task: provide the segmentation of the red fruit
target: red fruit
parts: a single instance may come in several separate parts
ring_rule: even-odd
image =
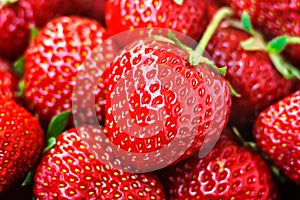
[[[0,94],[4,95],[10,98],[14,98],[17,87],[17,80],[16,76],[14,76],[10,69],[10,66],[8,62],[0,58]]]
[[[34,168],[37,163],[44,145],[44,134],[36,118],[31,115],[23,108],[18,105],[11,99],[0,94],[0,194],[10,189],[15,188],[20,185],[25,178],[28,172]]]
[[[33,22],[32,9],[26,0],[20,0],[16,2],[4,4],[0,3],[0,20],[1,18],[0,25],[0,56],[10,61],[13,61],[23,54],[29,42],[30,28]]]
[[[79,0],[75,0],[74,5],[75,3],[77,12],[82,16],[88,17],[94,19],[104,24],[105,18],[105,12],[104,14],[105,6],[105,0],[84,0],[86,1]]]
[[[278,199],[278,192],[269,167],[265,161],[260,156],[260,155],[238,144],[232,133],[229,129],[225,129],[220,139],[211,152],[206,156],[201,158],[196,154],[192,157],[183,161],[172,167],[161,170],[162,175],[161,177],[167,187],[167,194],[170,200],[177,199],[209,199],[213,200],[222,199],[258,199],[265,200]]]
[[[207,23],[205,4],[203,0],[187,0],[183,1],[182,5],[178,5],[174,0],[160,0],[142,1],[128,0],[124,1],[118,0],[109,0],[106,2],[105,17],[106,24],[112,35],[128,30],[131,30],[137,28],[149,28],[153,27],[168,28],[185,34],[196,40],[198,40],[204,30]]]
[[[192,66],[187,60],[188,54],[171,43],[147,40],[141,40],[124,49],[121,54],[117,56],[108,69],[110,75],[107,80],[106,117],[107,136],[113,144],[124,151],[122,155],[124,163],[138,170],[152,170],[172,164],[191,155],[205,145],[204,140],[208,134],[207,143],[213,142],[218,136],[215,132],[220,132],[226,124],[231,102],[230,94],[225,79],[212,70],[204,62],[197,66]]]
[[[93,141],[99,144],[99,139],[103,133],[101,128],[88,126],[90,127],[80,127],[77,129],[74,128],[63,133],[57,138],[55,146],[44,156],[36,170],[35,177],[34,193],[37,198],[42,199],[60,199],[64,200],[71,199],[102,199],[106,200],[115,199],[156,199],[158,200],[165,199],[165,194],[159,179],[155,175],[148,173],[144,173],[136,174],[123,171],[119,169],[112,168],[110,164],[104,164],[99,160],[105,158],[105,154],[101,154],[102,145],[89,145],[92,143],[86,143],[87,140]],[[89,150],[98,151],[99,153],[94,154]],[[82,135],[85,135],[85,140],[82,140]]]
[[[218,67],[222,67],[227,66],[226,79],[231,83],[233,87],[241,96],[240,98],[233,97],[232,102],[232,107],[230,115],[230,124],[238,127],[243,132],[249,132],[255,120],[258,113],[281,98],[290,93],[292,86],[291,80],[285,79],[276,69],[272,63],[267,53],[263,51],[246,51],[240,46],[241,42],[247,40],[250,36],[245,32],[222,23],[216,31],[209,42],[207,47],[207,51]]]
[[[76,11],[73,10],[75,9],[72,0],[50,0],[52,1],[46,0],[27,0],[31,6],[33,11],[34,18],[35,24],[36,26],[41,28],[45,25],[50,21],[58,17],[72,14]]]
[[[225,5],[225,4],[224,0],[204,0],[206,5],[208,19],[211,20],[214,15],[221,7]]]
[[[300,12],[299,14],[300,6],[300,1],[298,0],[289,1],[287,0],[282,1],[272,0],[263,0],[257,1],[247,0],[243,1],[237,0],[227,0],[228,4],[233,8],[236,14],[241,15],[242,11],[247,11],[251,17],[251,21],[258,27],[259,27],[268,38],[272,38],[280,35],[284,35],[300,37]],[[300,49],[300,44],[293,44],[286,47],[288,53],[291,58],[299,63],[300,61],[299,57]]]
[[[300,161],[299,163],[300,152],[299,148],[300,144],[300,89],[294,93],[286,97],[272,105],[260,113],[256,121],[254,129],[254,135],[258,145],[263,151],[270,159],[285,175],[298,184],[300,184]]]
[[[96,58],[94,60],[90,59],[89,62],[82,62],[92,54],[94,49],[98,50],[96,56],[106,56],[113,51],[112,45],[108,43],[109,47],[103,50],[99,50],[97,46],[104,43],[103,41],[106,37],[106,31],[99,23],[93,20],[85,18],[73,16],[74,17],[60,17],[48,23],[40,32],[26,51],[25,58],[25,73],[24,77],[25,83],[25,101],[28,109],[38,116],[42,124],[46,127],[53,116],[57,115],[62,112],[72,108],[72,100],[71,96],[73,88],[77,80],[78,67],[82,64],[86,69],[86,75],[96,74],[102,71],[105,65],[97,65]],[[97,82],[98,90],[96,96],[96,103],[102,102],[105,97],[104,90],[102,83]],[[96,106],[96,112],[100,122],[103,119],[104,111],[104,104]],[[84,94],[77,92],[77,99],[88,98]],[[84,120],[88,116],[83,116]],[[82,108],[73,108],[79,110]],[[79,76],[82,78],[90,78]],[[82,107],[86,106],[83,103]]]

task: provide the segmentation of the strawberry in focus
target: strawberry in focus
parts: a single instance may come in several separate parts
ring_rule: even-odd
[[[39,199],[99,199],[109,200],[112,199],[154,199],[161,200],[166,199],[165,194],[159,179],[156,175],[148,173],[143,173],[137,174],[126,172],[120,169],[112,168],[109,163],[104,164],[102,160],[106,161],[113,158],[108,158],[103,151],[104,149],[99,138],[102,138],[103,130],[98,127],[87,126],[70,129],[61,134],[57,139],[54,147],[45,154],[36,170],[35,177],[34,194]]]
[[[35,38],[26,51],[25,58],[25,72],[24,76],[25,84],[25,102],[28,109],[38,117],[43,127],[47,128],[50,121],[54,116],[64,111],[71,109],[72,105],[72,101],[71,97],[73,88],[76,83],[76,77],[79,68],[89,54],[106,39],[106,30],[96,20],[81,17],[72,16],[57,18],[47,24],[39,33]],[[97,103],[105,98],[103,85],[100,81],[98,84]],[[96,108],[99,121],[103,120],[104,112],[104,105],[103,103]],[[112,44],[102,52],[98,52],[98,56],[110,54],[113,50]],[[96,72],[101,72],[105,66],[101,66],[89,71]],[[83,93],[81,98],[86,98]],[[84,66],[87,68],[90,66]]]
[[[25,178],[28,172],[34,168],[38,162],[44,146],[44,133],[38,121],[26,110],[18,105],[11,99],[0,94],[0,165],[0,193],[2,194],[10,189],[13,189],[20,185]]]
[[[224,129],[218,142],[213,149],[207,156],[200,158],[197,154],[169,168],[163,169],[159,172],[161,178],[166,187],[168,197],[170,200],[181,199],[252,199],[271,200],[279,199],[278,189],[274,181],[271,170],[263,158],[257,153],[239,144],[237,139],[230,129]]]
[[[253,132],[255,137],[255,140],[264,153],[267,155],[274,164],[277,167],[289,178],[296,183],[300,185],[300,167],[299,160],[300,152],[299,148],[300,144],[300,90],[297,91],[275,103],[260,113],[256,120]]]
[[[211,133],[207,143],[211,143],[219,136],[216,132],[220,132],[226,125],[231,104],[231,96],[224,78],[203,62],[194,66],[188,62],[188,53],[181,49],[177,45],[166,42],[148,39],[135,42],[122,50],[109,67],[106,98],[106,120],[107,136],[112,143],[129,154],[120,157],[124,163],[137,170],[151,170],[172,164],[191,155],[202,147],[206,136]]]

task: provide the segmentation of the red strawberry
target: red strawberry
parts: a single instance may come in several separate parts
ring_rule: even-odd
[[[260,113],[256,121],[254,129],[254,135],[258,145],[274,164],[276,166],[288,177],[296,183],[300,184],[300,163],[299,159],[300,155],[300,133],[300,89],[294,93],[286,97],[272,105]]]
[[[2,94],[10,98],[14,98],[17,87],[17,77],[12,73],[10,69],[10,65],[7,61],[0,58],[0,94]]]
[[[0,94],[0,194],[10,189],[15,188],[20,185],[30,170],[34,168],[37,163],[44,145],[44,134],[36,118],[31,115],[23,108],[18,105],[11,99]]]
[[[289,1],[289,0],[282,1],[272,0],[259,0],[261,1],[246,0],[242,1],[238,0],[227,0],[228,4],[233,8],[235,12],[240,16],[243,11],[247,11],[251,17],[251,19],[256,26],[259,27],[268,38],[272,38],[280,35],[284,35],[300,37],[300,12],[299,14],[300,6],[300,1],[298,0]],[[299,57],[300,49],[300,40],[298,40],[298,44],[294,44],[286,47],[286,49],[291,58],[299,63],[300,61]]]
[[[148,40],[141,40],[124,49],[115,59],[108,69],[109,73],[107,88],[106,125],[108,130],[107,135],[111,142],[124,151],[121,157],[125,164],[138,170],[152,170],[172,164],[191,155],[205,145],[204,138],[208,144],[219,136],[215,133],[222,130],[226,124],[231,102],[230,94],[225,79],[209,68],[205,62],[193,67],[187,60],[189,55],[175,45],[167,42]]]
[[[128,0],[124,1],[118,0],[109,0],[106,2],[105,17],[106,24],[112,35],[128,30],[131,30],[137,28],[149,28],[154,27],[167,28],[178,31],[187,35],[198,41],[207,23],[205,4],[203,0],[186,0],[181,4],[174,0],[158,0],[142,1]]]
[[[35,24],[36,26],[41,28],[42,27],[47,23],[55,18],[62,16],[73,14],[75,12],[74,9],[75,9],[74,4],[71,0],[50,0],[52,1],[46,0],[27,0],[31,6],[33,11],[34,18]]]
[[[111,199],[156,199],[158,200],[165,199],[165,194],[159,179],[155,175],[148,173],[135,174],[111,167],[110,163],[104,164],[99,160],[105,158],[105,154],[101,153],[103,146],[99,142],[99,138],[104,135],[101,129],[97,127],[88,126],[71,129],[63,133],[58,137],[54,146],[47,154],[45,154],[36,170],[35,177],[34,194],[39,199],[98,199],[110,200]],[[91,142],[96,142],[97,146],[86,142],[88,140]],[[90,150],[99,152],[94,154]],[[85,139],[83,140],[83,134]]]
[[[105,4],[106,0],[83,0],[85,1],[79,0],[75,0],[74,4],[76,5],[76,9],[79,15],[84,16],[94,19],[104,24],[105,18],[104,12],[105,8]]]
[[[177,199],[256,199],[265,200],[278,199],[278,194],[277,187],[274,181],[269,167],[260,155],[240,145],[233,136],[232,132],[228,129],[225,129],[221,135],[221,138],[211,152],[206,156],[201,158],[196,154],[192,157],[181,162],[176,165],[169,168],[164,169],[159,173],[162,173],[161,177],[167,187],[166,191],[170,200]]]
[[[107,48],[101,51],[97,46],[104,43],[103,41],[106,37],[106,31],[99,23],[93,20],[85,18],[73,16],[74,17],[60,17],[48,23],[40,32],[28,48],[25,55],[25,101],[28,109],[38,116],[43,126],[47,126],[52,117],[71,108],[72,104],[71,94],[77,78],[78,67],[83,63],[86,70],[86,75],[103,71],[103,65],[97,65],[96,59],[89,59],[88,62],[83,62],[89,55],[93,55],[93,50],[96,49],[98,54],[95,56],[107,56],[114,50],[111,44],[106,40]],[[96,109],[98,116],[100,122],[103,119],[104,111],[104,104],[102,102],[105,97],[104,90],[102,83],[98,82],[98,90],[96,99],[97,103],[100,102]],[[85,94],[79,92],[76,94],[77,99],[86,98]],[[83,116],[84,120],[88,116]],[[88,79],[88,77],[79,77]],[[80,110],[80,107],[74,109]]]
[[[0,2],[0,20],[1,18],[0,25],[0,56],[8,60],[13,61],[23,54],[29,42],[30,28],[33,22],[32,10],[30,6],[26,0],[20,0],[18,1],[4,4]]]
[[[228,66],[226,77],[226,79],[232,84],[233,88],[242,96],[237,98],[233,96],[233,99],[230,120],[230,124],[236,126],[244,132],[249,132],[258,113],[270,105],[291,92],[292,84],[291,80],[285,79],[276,69],[272,63],[267,53],[263,51],[252,51],[244,50],[240,43],[250,38],[250,35],[244,31],[234,28],[224,23],[218,27],[218,28],[210,40],[207,47],[207,51],[218,67]]]

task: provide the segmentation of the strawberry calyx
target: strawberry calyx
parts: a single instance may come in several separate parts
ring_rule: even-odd
[[[241,17],[241,21],[239,22],[232,20],[227,21],[234,27],[245,31],[251,35],[251,37],[245,41],[241,42],[241,46],[244,50],[251,51],[264,51],[268,53],[269,57],[276,68],[285,78],[290,79],[295,78],[300,79],[300,71],[295,67],[284,59],[280,54],[285,48],[289,44],[300,44],[300,38],[296,37],[290,37],[286,35],[279,36],[275,38],[268,42],[266,42],[262,34],[254,29],[251,23],[250,17],[248,13],[244,11]]]
[[[0,7],[3,6],[11,4],[18,2],[18,0],[0,0]]]
[[[176,4],[180,6],[183,5],[184,1],[185,0],[173,0]]]

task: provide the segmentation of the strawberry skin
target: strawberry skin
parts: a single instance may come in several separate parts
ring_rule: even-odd
[[[265,161],[257,154],[238,144],[232,132],[228,129],[224,129],[218,142],[213,149],[204,158],[199,158],[197,154],[169,168],[163,169],[160,176],[164,183],[167,187],[166,191],[170,200],[181,199],[209,199],[213,200],[222,199],[255,199],[265,200],[278,199],[278,192],[269,167]]]
[[[165,167],[164,164],[172,164],[191,155],[200,149],[206,136],[210,133],[206,142],[211,143],[217,137],[216,132],[220,132],[226,125],[231,103],[230,93],[224,78],[218,79],[215,72],[210,71],[208,66],[202,62],[197,68],[188,63],[186,53],[175,45],[166,42],[147,40],[142,40],[127,47],[118,55],[109,68],[106,99],[106,118],[107,136],[113,144],[128,153],[128,159],[123,159],[125,163],[137,169],[153,170],[152,167]],[[131,162],[131,157],[137,157],[135,162]],[[155,166],[150,163],[158,163]],[[209,88],[214,85],[214,89]],[[216,98],[220,101],[215,102]]]
[[[9,63],[7,61],[0,58],[0,94],[4,95],[10,98],[14,98],[17,87],[17,77],[11,72]]]
[[[185,34],[196,40],[198,40],[205,28],[207,22],[205,5],[203,0],[185,0],[182,5],[178,5],[172,0],[152,0],[148,1],[142,0],[143,1],[127,0],[106,0],[105,17],[105,22],[112,35],[128,30],[131,30],[135,28],[149,28],[153,27],[168,28]]]
[[[266,109],[260,113],[256,121],[254,129],[254,134],[256,142],[270,159],[285,175],[298,184],[300,184],[300,162],[299,164],[300,150],[299,148],[300,144],[300,90],[299,90],[277,102]]]
[[[60,199],[64,200],[71,199],[101,199],[105,200],[118,199],[155,199],[160,200],[165,199],[165,194],[159,179],[155,174],[145,173],[136,174],[123,171],[119,169],[112,168],[109,163],[104,164],[100,161],[101,157],[105,157],[101,149],[103,145],[97,145],[96,149],[86,141],[100,143],[94,139],[101,137],[102,131],[99,127],[85,126],[71,129],[63,133],[57,138],[55,146],[46,154],[45,154],[36,170],[35,177],[34,194],[39,199]],[[86,136],[82,141],[82,134]],[[97,152],[93,154],[91,150]]]
[[[234,28],[223,23],[218,28],[212,37],[207,47],[207,51],[218,67],[227,67],[226,79],[231,83],[233,87],[241,96],[240,98],[233,97],[232,103],[232,107],[230,115],[230,124],[236,126],[245,133],[252,129],[253,124],[259,112],[266,108],[270,105],[291,92],[292,88],[292,81],[284,78],[276,69],[266,53],[262,51],[247,51],[242,48],[240,44],[243,41],[247,40],[249,36],[246,32]]]
[[[74,16],[57,18],[50,22],[42,29],[26,51],[25,58],[25,73],[24,77],[25,83],[25,101],[28,109],[36,115],[42,123],[43,127],[47,127],[52,117],[66,110],[71,109],[72,105],[72,101],[71,96],[73,88],[76,82],[78,69],[86,58],[92,53],[94,48],[101,44],[106,37],[106,30],[97,22],[90,19]],[[104,70],[100,67],[93,68],[94,64],[90,58],[90,65],[85,65],[86,71],[96,74]],[[99,92],[95,94],[97,102],[102,101],[105,97],[103,85],[99,82],[98,85]],[[99,117],[99,121],[103,120],[104,111],[104,104],[100,104],[96,109],[97,116]],[[105,56],[112,52],[114,48],[106,48],[102,55],[99,49],[97,56]],[[77,92],[77,99],[86,98],[85,94],[81,94]],[[82,108],[73,108],[79,110]],[[83,116],[85,119],[89,116]]]
[[[300,6],[300,0],[294,0],[293,1],[287,0],[282,1],[272,0],[255,0],[257,1],[248,0],[242,1],[238,0],[227,0],[228,3],[239,16],[243,11],[247,11],[251,17],[251,21],[260,29],[262,30],[266,37],[272,38],[281,35],[295,36],[298,37],[300,36],[300,12],[299,14]],[[299,57],[300,49],[300,45],[293,44],[285,48],[291,60],[295,61],[299,64],[300,60]]]
[[[1,18],[0,25],[0,56],[10,61],[13,61],[23,54],[29,42],[30,27],[33,23],[32,9],[29,3],[25,0],[20,0],[14,3],[8,3],[4,5],[0,5],[0,20]]]
[[[18,105],[11,99],[0,94],[0,194],[10,189],[15,188],[23,181],[29,171],[35,167],[41,154],[44,144],[44,134],[36,118],[35,118],[22,107]]]

